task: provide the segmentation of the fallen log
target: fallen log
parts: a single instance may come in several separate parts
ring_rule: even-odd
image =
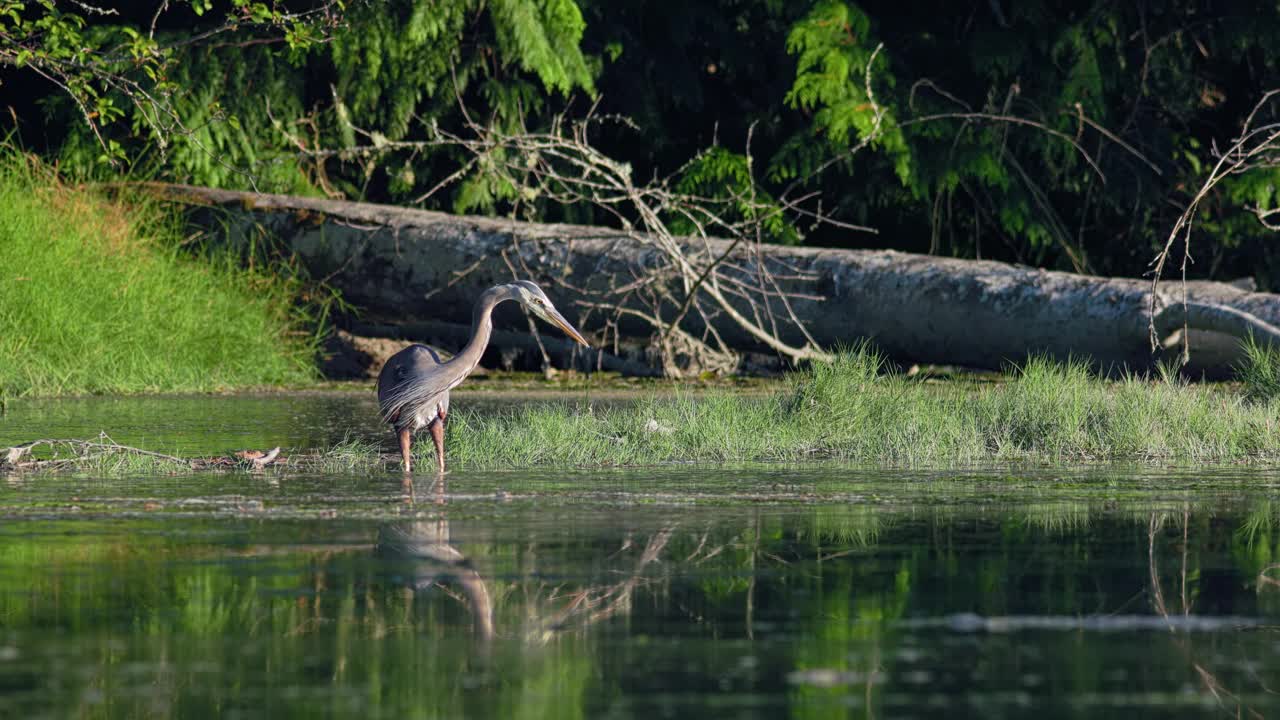
[[[964,260],[888,251],[772,246],[740,258],[727,240],[687,239],[690,252],[737,259],[736,271],[746,276],[766,270],[790,298],[788,310],[801,324],[777,324],[777,336],[789,344],[804,345],[806,332],[826,349],[868,338],[894,360],[996,369],[1034,353],[1088,359],[1104,370],[1149,370],[1163,357],[1169,360],[1185,326],[1191,334],[1191,373],[1224,376],[1240,358],[1240,340],[1250,334],[1263,341],[1280,342],[1280,296],[1213,282],[1188,282],[1184,307],[1180,283],[1166,283],[1151,312],[1151,286],[1148,280],[1083,276],[998,262]],[[462,216],[390,206],[169,185],[150,185],[163,196],[196,206],[192,222],[224,234],[230,243],[259,242],[265,233],[297,257],[313,277],[324,279],[360,310],[365,324],[407,326],[437,323],[469,324],[473,300],[485,288],[521,275],[539,281],[572,320],[576,305],[584,331],[598,331],[611,319],[620,337],[643,340],[654,327],[621,315],[596,312],[601,299],[619,287],[641,281],[658,254],[631,233],[612,229]],[[723,312],[712,316],[713,329],[734,349],[759,352],[767,347]],[[525,328],[512,309],[497,327]],[[636,358],[611,359],[612,366],[626,370]],[[1149,327],[1155,327],[1160,350],[1153,352]],[[691,316],[691,333],[704,331]]]

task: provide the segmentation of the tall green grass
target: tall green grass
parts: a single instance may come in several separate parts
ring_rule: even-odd
[[[784,391],[763,400],[725,394],[699,398],[653,399],[633,406],[590,412],[566,406],[540,406],[497,415],[460,414],[451,419],[447,450],[451,465],[473,467],[552,465],[619,465],[669,462],[786,461],[817,458],[906,464],[969,463],[1034,460],[1230,461],[1280,458],[1280,401],[1257,401],[1208,385],[1134,377],[1113,381],[1096,378],[1083,363],[1057,363],[1033,357],[1001,384],[933,384],[886,372],[882,358],[865,346],[841,354],[836,361],[793,375]],[[418,444],[425,462],[432,452],[427,442]]]
[[[122,201],[62,184],[50,169],[12,149],[0,149],[0,331],[0,396],[163,391],[202,391],[305,381],[313,376],[313,347],[306,336],[295,332],[297,312],[288,284],[265,274],[241,271],[231,257],[184,252],[177,222],[156,205],[143,200]]]
[[[1269,345],[1261,344],[1251,337],[1244,343],[1245,359],[1237,369],[1237,373],[1244,387],[1246,394],[1252,399],[1259,401],[1269,401],[1280,397],[1280,351]]]

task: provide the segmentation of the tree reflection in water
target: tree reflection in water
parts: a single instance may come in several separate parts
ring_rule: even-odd
[[[928,711],[965,697],[977,713],[1012,717],[1028,702],[1098,711],[1139,707],[1163,717],[1202,716],[1207,705],[1226,716],[1280,716],[1273,678],[1280,675],[1274,619],[1280,616],[1280,587],[1272,581],[1280,550],[1274,506],[1207,499],[1199,502],[921,502],[701,507],[553,503],[531,494],[502,502],[410,481],[397,496],[378,486],[379,519],[304,517],[221,516],[30,520],[0,525],[0,715],[19,717],[43,711],[88,717],[314,716],[340,710],[373,717],[550,716],[567,707],[582,716],[712,716],[728,702],[756,717],[946,716]]]

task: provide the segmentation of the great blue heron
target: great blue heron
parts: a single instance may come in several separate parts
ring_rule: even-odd
[[[492,329],[491,315],[495,306],[506,300],[516,300],[542,319],[557,326],[578,343],[587,346],[587,341],[554,307],[543,291],[533,282],[522,280],[507,284],[495,286],[483,292],[474,307],[472,337],[464,349],[447,362],[442,362],[434,351],[423,345],[411,345],[392,356],[383,367],[378,379],[378,400],[384,420],[393,425],[398,438],[405,471],[411,471],[411,445],[413,433],[425,427],[430,429],[436,450],[439,472],[444,473],[444,431],[449,405],[449,391],[463,381],[476,367],[488,344]]]

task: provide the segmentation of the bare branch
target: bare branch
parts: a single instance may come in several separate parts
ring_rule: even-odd
[[[1148,329],[1153,352],[1161,347],[1161,330],[1167,330],[1160,325],[1162,299],[1159,293],[1159,283],[1177,240],[1181,239],[1184,247],[1180,267],[1182,278],[1181,304],[1183,308],[1182,363],[1188,362],[1190,357],[1189,334],[1184,320],[1194,315],[1187,302],[1186,289],[1187,268],[1191,262],[1191,243],[1194,221],[1202,203],[1225,178],[1253,170],[1276,167],[1280,162],[1280,123],[1271,123],[1255,127],[1254,123],[1263,109],[1280,93],[1280,89],[1274,89],[1265,93],[1246,116],[1239,134],[1224,151],[1215,151],[1217,159],[1208,175],[1172,227],[1164,245],[1152,261],[1152,280],[1148,307],[1149,313]],[[1266,228],[1274,229],[1268,219],[1275,211],[1261,211],[1256,208],[1250,208]]]
[[[954,112],[950,113],[939,113],[921,116],[902,121],[898,124],[902,127],[945,119],[980,120],[1032,127],[1069,143],[1081,156],[1100,179],[1105,183],[1106,177],[1097,162],[1087,150],[1073,137],[1036,120],[1013,115],[978,112]]]

